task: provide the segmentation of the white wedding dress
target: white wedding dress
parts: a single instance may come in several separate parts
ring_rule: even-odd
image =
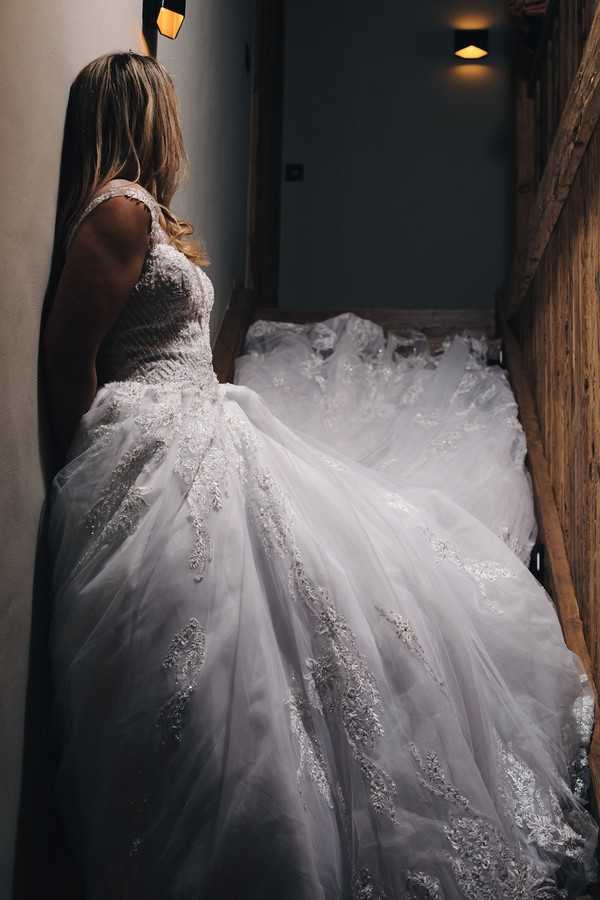
[[[412,330],[403,335],[386,335],[379,325],[346,312],[325,321],[307,325],[259,320],[249,327],[243,353],[236,361],[235,380],[256,390],[279,418],[295,429],[326,442],[338,451],[384,474],[398,484],[440,489],[479,518],[527,562],[537,534],[530,475],[524,465],[526,446],[516,402],[504,371],[498,365],[488,366],[486,339],[457,335],[443,343],[444,354],[432,353],[425,334]]]
[[[152,214],[150,245],[139,282],[100,350],[102,384],[51,487],[49,533],[54,562],[52,648],[56,719],[63,743],[56,794],[85,878],[86,900],[242,900],[397,900],[551,900],[576,896],[596,874],[597,825],[585,807],[588,790],[586,755],[594,716],[593,695],[578,658],[567,649],[552,602],[520,558],[532,532],[524,499],[504,538],[493,530],[504,525],[491,508],[494,485],[477,468],[474,489],[460,482],[470,474],[450,447],[416,469],[373,464],[371,437],[352,453],[341,453],[326,428],[292,429],[259,393],[245,385],[218,384],[212,367],[208,320],[214,294],[209,278],[165,240],[154,199],[138,186],[120,181],[112,185],[84,211],[119,193],[146,203]],[[381,418],[391,434],[404,415],[402,379]],[[461,384],[475,357],[460,348]],[[301,391],[297,408],[311,413],[311,399]],[[471,422],[486,420],[483,409],[464,413]],[[513,408],[502,416],[515,437]],[[292,386],[281,412],[297,403]],[[391,444],[400,449],[402,424]],[[407,438],[417,450],[414,423]],[[342,446],[350,448],[351,421]],[[487,496],[478,503],[477,484]]]

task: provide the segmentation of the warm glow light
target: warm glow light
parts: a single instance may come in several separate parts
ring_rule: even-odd
[[[483,14],[455,15],[449,23],[452,28],[460,30],[475,30],[488,29],[493,26],[502,23],[494,20],[490,14]]]
[[[160,34],[171,39],[175,39],[180,29],[184,19],[184,15],[166,8],[162,7],[159,12],[156,23]]]
[[[488,56],[489,36],[489,31],[486,29],[456,29],[454,33],[454,55],[465,60],[478,60]]]
[[[493,71],[490,67],[481,62],[473,61],[467,62],[460,62],[457,60],[456,64],[449,67],[449,73],[451,77],[469,85],[480,85],[489,84],[490,80],[493,76]]]
[[[488,51],[474,45],[469,45],[461,49],[455,51],[455,55],[464,59],[480,59],[488,55]]]

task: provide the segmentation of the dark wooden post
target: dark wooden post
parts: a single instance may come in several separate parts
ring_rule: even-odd
[[[248,264],[247,287],[254,292],[261,306],[277,306],[278,260],[282,166],[282,128],[284,17],[283,0],[257,0],[256,39],[256,63],[251,112],[250,162],[248,202]]]
[[[513,218],[513,256],[524,252],[526,244],[531,210],[535,196],[536,186],[535,143],[535,107],[534,98],[530,95],[528,82],[518,70],[514,77],[514,161],[513,184],[514,195]]]
[[[144,37],[148,47],[149,54],[156,58],[157,50],[157,44],[158,30],[156,25],[156,21],[160,6],[160,0],[143,0],[142,19],[142,29]]]

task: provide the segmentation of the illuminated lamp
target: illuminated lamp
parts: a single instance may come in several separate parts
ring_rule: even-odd
[[[185,10],[186,4],[185,0],[162,0],[156,21],[156,25],[161,35],[173,39],[177,37],[185,16]]]
[[[455,29],[454,55],[466,60],[479,60],[488,55],[489,37],[488,29],[479,29],[475,30],[461,29]]]

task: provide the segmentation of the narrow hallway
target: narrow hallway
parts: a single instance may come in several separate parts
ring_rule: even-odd
[[[195,897],[318,900],[600,900],[600,883],[586,877],[600,861],[594,834],[600,815],[600,732],[596,707],[600,676],[600,4],[595,0],[432,0],[367,8],[354,0],[113,0],[45,6],[6,0],[7,43],[2,61],[5,291],[0,346],[2,391],[1,708],[4,741],[0,898],[179,900]],[[94,394],[66,461],[58,449],[44,341],[66,267],[63,211],[72,200],[78,183],[80,228],[129,192],[148,216],[148,243],[127,301],[96,348]],[[75,108],[74,79],[91,60],[118,53],[158,62],[173,82],[189,169],[168,175],[174,143],[160,165],[162,111],[140,102],[153,163],[140,152],[139,180],[112,174],[86,196],[85,169],[69,144],[67,108]],[[122,823],[96,831],[105,804]],[[68,786],[70,776],[89,782],[87,799]],[[173,179],[173,197],[151,189]],[[145,720],[158,703],[158,729]]]

